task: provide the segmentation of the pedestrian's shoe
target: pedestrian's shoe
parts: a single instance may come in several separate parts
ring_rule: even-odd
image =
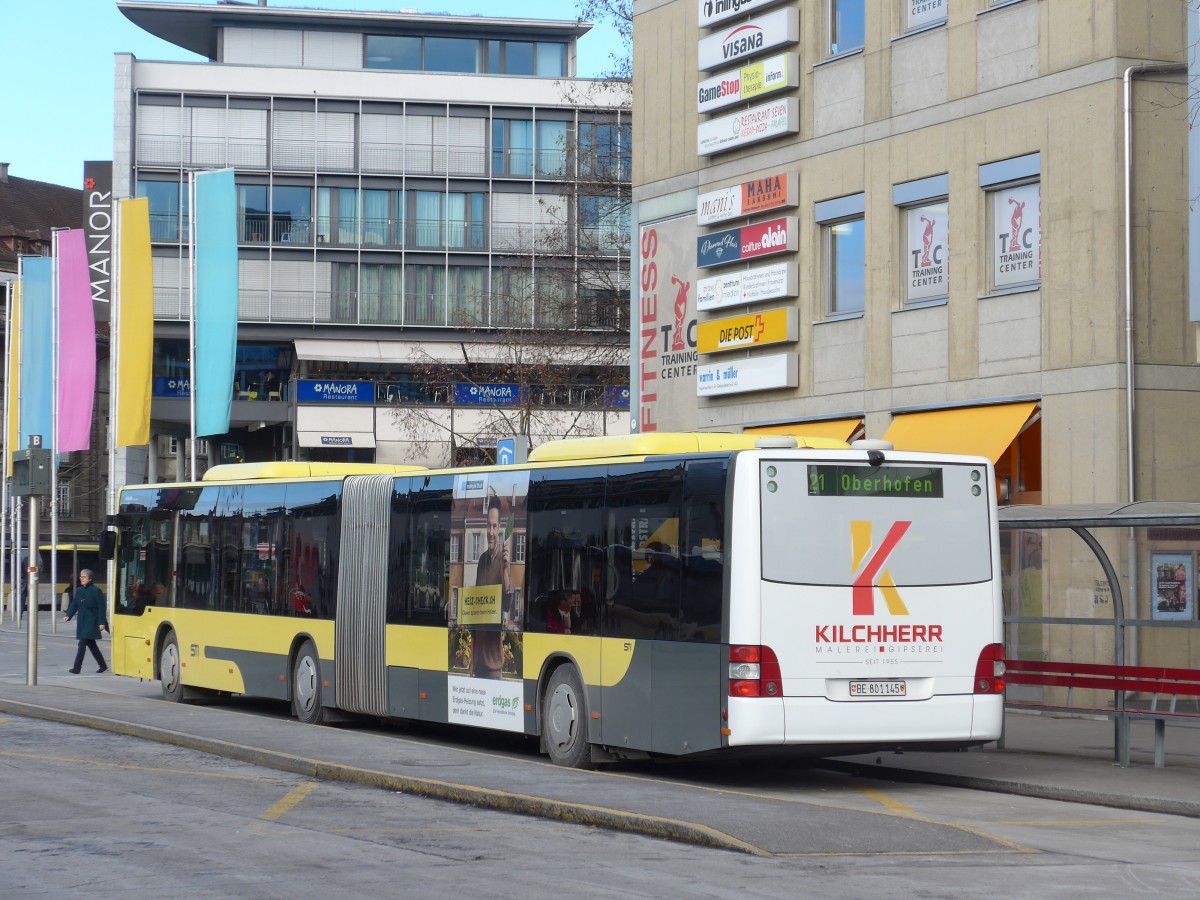
[[[108,667],[105,665],[97,670],[97,674],[101,674],[105,672],[108,671]]]
[[[80,674],[81,669],[75,668],[73,668],[68,670],[71,674]]]

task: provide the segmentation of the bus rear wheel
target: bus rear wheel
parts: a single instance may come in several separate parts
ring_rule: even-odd
[[[312,641],[305,641],[296,656],[292,674],[291,690],[293,711],[300,722],[307,724],[321,724],[327,720],[322,702],[322,688],[319,657]]]
[[[551,761],[557,765],[573,768],[591,768],[590,748],[587,737],[587,720],[586,699],[581,679],[573,665],[564,665],[552,672],[543,699],[542,730],[543,740]]]
[[[182,682],[181,660],[177,638],[174,631],[169,631],[166,636],[161,647],[159,661],[159,674],[163,699],[172,702],[182,702],[184,698],[184,689]]]

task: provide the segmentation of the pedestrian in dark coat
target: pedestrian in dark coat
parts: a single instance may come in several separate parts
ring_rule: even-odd
[[[97,643],[101,636],[100,631],[107,628],[106,602],[102,591],[92,583],[92,570],[84,569],[80,572],[80,587],[75,590],[63,619],[64,623],[69,622],[71,618],[77,618],[76,634],[78,645],[74,665],[69,671],[73,674],[79,674],[85,653],[89,650],[99,665],[98,674],[107,671],[107,665]]]

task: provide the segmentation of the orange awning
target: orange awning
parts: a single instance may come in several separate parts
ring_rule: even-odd
[[[896,416],[883,438],[900,450],[924,451],[984,456],[995,464],[1008,448],[1038,407],[1037,401],[900,414]]]
[[[847,442],[862,430],[863,422],[861,418],[848,418],[791,424],[751,427],[744,428],[744,433],[758,435],[782,435],[786,436],[827,438]]]

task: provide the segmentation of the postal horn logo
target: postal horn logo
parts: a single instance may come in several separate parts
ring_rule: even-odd
[[[890,613],[895,616],[904,616],[909,614],[890,574],[884,567],[888,559],[911,525],[911,521],[898,521],[893,523],[878,546],[873,545],[873,522],[856,520],[851,522],[853,569],[856,573],[852,585],[852,613],[856,616],[874,616],[875,589],[879,590]]]

